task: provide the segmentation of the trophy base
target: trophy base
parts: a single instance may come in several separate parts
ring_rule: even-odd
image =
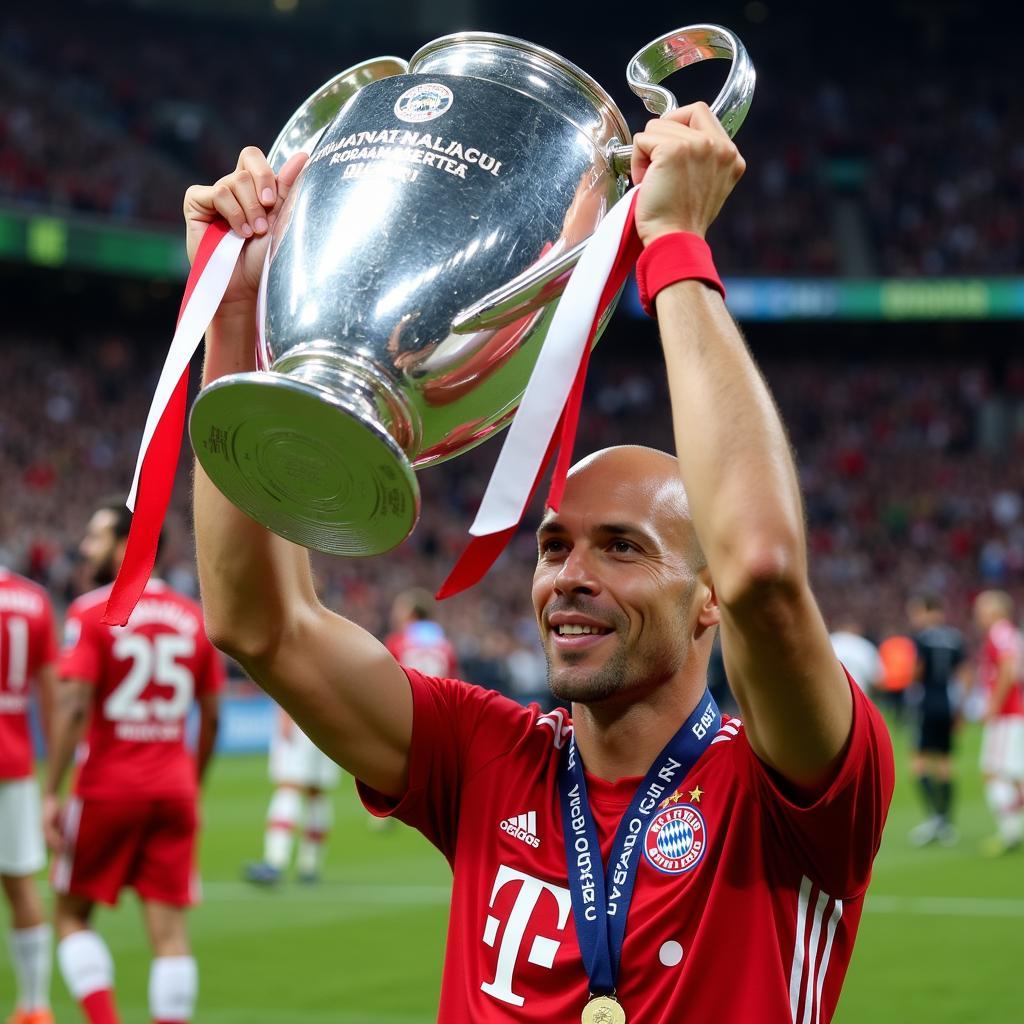
[[[365,556],[389,551],[410,535],[419,515],[419,489],[414,472],[397,442],[360,408],[319,387],[271,372],[252,372],[223,377],[202,391],[192,407],[189,424],[191,443],[204,472],[231,502],[276,534],[305,547],[334,555]]]

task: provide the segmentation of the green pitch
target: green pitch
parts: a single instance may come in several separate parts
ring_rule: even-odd
[[[202,978],[197,1024],[427,1024],[434,1021],[446,924],[448,869],[440,856],[414,833],[400,826],[383,833],[371,831],[349,784],[340,787],[324,882],[312,888],[290,882],[273,891],[256,890],[239,880],[241,864],[258,856],[269,788],[263,758],[225,758],[214,764],[204,800],[205,830],[202,843],[203,905],[193,912],[191,932]],[[906,832],[918,819],[918,797],[906,774],[906,736],[897,731],[898,781],[894,804],[838,1015],[837,1024],[965,1024],[1009,1024],[1024,1018],[1020,984],[1024,928],[1024,853],[989,862],[977,855],[978,842],[992,831],[976,770],[977,728],[963,735],[958,820],[963,837],[956,848],[915,850],[907,843]],[[116,911],[99,910],[96,924],[109,942],[116,962],[118,998],[125,1024],[148,1022],[145,996],[149,960],[133,894]],[[58,1024],[71,1024],[81,1018],[56,974],[53,989]],[[13,983],[6,958],[0,952],[0,1020],[10,1001]]]

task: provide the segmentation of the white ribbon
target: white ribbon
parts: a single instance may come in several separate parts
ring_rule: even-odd
[[[227,233],[217,245],[198,280],[178,322],[148,413],[130,492],[125,505],[134,512],[140,475],[145,457],[157,426],[175,388],[190,362],[226,291],[245,238],[233,231]]]
[[[535,480],[573,385],[594,320],[598,313],[598,305],[618,253],[635,187],[621,198],[602,220],[586,245],[561,297],[525,392],[496,463],[476,517],[469,531],[473,536],[486,536],[516,526],[522,518]]]

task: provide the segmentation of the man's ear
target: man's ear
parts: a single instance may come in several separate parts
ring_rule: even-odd
[[[718,625],[720,621],[720,611],[714,586],[709,570],[706,566],[698,574],[696,585],[696,598],[700,602],[695,631],[695,639],[699,638],[708,630]]]

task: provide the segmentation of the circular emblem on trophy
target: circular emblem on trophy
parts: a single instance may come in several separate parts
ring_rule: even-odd
[[[702,813],[691,804],[680,804],[661,811],[649,824],[644,837],[644,854],[649,863],[663,873],[678,874],[688,872],[697,866],[703,858],[706,847],[706,826]]]
[[[453,103],[454,97],[452,91],[445,84],[430,82],[414,85],[403,93],[395,103],[394,112],[399,119],[409,123],[419,123],[433,120],[447,112]]]

